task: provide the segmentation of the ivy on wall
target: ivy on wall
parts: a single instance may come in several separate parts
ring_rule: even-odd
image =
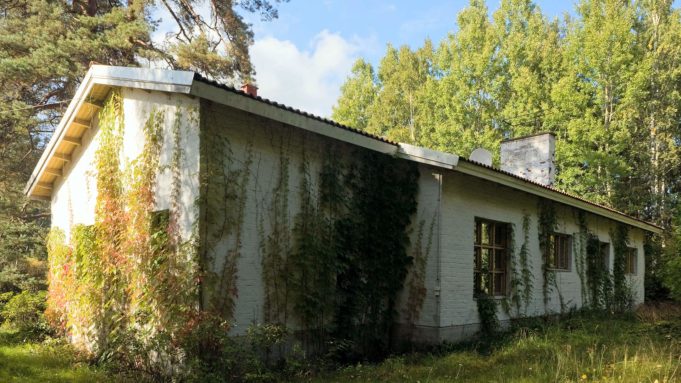
[[[299,169],[300,183],[300,212],[294,217],[293,238],[293,250],[291,254],[291,299],[293,303],[292,309],[305,332],[303,336],[308,347],[322,347],[326,335],[323,330],[333,315],[333,298],[335,294],[335,242],[333,227],[334,200],[332,191],[322,189],[336,184],[330,180],[320,183],[320,191],[314,190],[310,165],[303,144],[302,159]],[[322,175],[333,176],[329,168],[334,161],[327,157],[323,165]]]
[[[262,275],[265,287],[264,310],[264,318],[266,323],[287,325],[289,309],[290,278],[293,272],[290,268],[291,252],[292,252],[289,201],[290,157],[288,137],[281,135],[278,140],[279,164],[277,178],[271,194],[269,223],[270,227],[268,232],[261,231],[262,263]]]
[[[426,297],[427,291],[425,284],[427,262],[431,251],[436,220],[437,216],[434,214],[427,228],[425,220],[421,220],[418,225],[418,230],[416,235],[416,239],[413,245],[411,254],[413,261],[406,281],[407,297],[405,308],[405,317],[406,323],[412,326],[410,330],[413,332],[414,325],[418,320]]]
[[[610,274],[602,252],[604,250],[597,236],[590,234],[587,243],[587,283],[589,294],[589,301],[593,309],[610,309],[612,301],[612,282]]]
[[[298,170],[300,205],[289,226],[290,141],[284,134],[273,141],[279,154],[279,165],[266,214],[260,213],[259,231],[265,293],[264,310],[266,322],[287,326],[292,317],[296,319],[307,344],[317,348],[328,341],[346,346],[345,354],[372,357],[384,354],[390,344],[391,329],[396,315],[396,302],[413,259],[407,252],[411,218],[416,209],[416,199],[418,170],[414,164],[377,153],[357,150],[348,162],[340,161],[336,149],[329,148],[319,170],[313,172],[303,143]],[[420,305],[419,297],[411,297],[415,305]],[[269,227],[263,221],[265,216],[269,217]]]
[[[552,201],[541,199],[539,201],[538,228],[538,236],[540,251],[542,258],[542,288],[544,305],[548,306],[553,289],[556,285],[556,276],[554,271],[548,265],[546,256],[550,250],[551,242],[551,236],[556,230],[557,220],[555,207]]]
[[[576,271],[580,280],[580,291],[583,306],[588,306],[590,303],[589,299],[590,297],[587,278],[587,244],[589,239],[589,235],[585,212],[579,209],[576,214],[576,218],[579,231],[573,235],[572,248]]]
[[[633,290],[626,279],[625,272],[628,250],[628,236],[629,230],[627,226],[619,223],[610,234],[612,241],[613,251],[614,255],[612,276],[613,292],[613,309],[617,311],[624,311],[632,309],[634,299]]]
[[[96,150],[94,163],[97,183],[97,197],[95,209],[95,222],[93,226],[76,225],[72,227],[70,243],[66,245],[63,233],[55,227],[49,239],[50,276],[50,296],[48,312],[57,320],[52,322],[100,358],[121,357],[136,347],[152,346],[158,357],[178,355],[173,339],[182,331],[188,320],[195,312],[197,299],[196,234],[184,241],[179,232],[180,164],[179,144],[181,131],[177,119],[173,128],[174,152],[171,161],[171,208],[167,211],[156,211],[155,193],[157,176],[161,170],[160,157],[164,134],[165,114],[159,110],[152,110],[142,128],[145,139],[141,155],[128,163],[121,162],[124,126],[122,102],[119,91],[113,90],[99,114],[99,145]],[[188,110],[188,115],[194,115],[196,111]],[[155,341],[161,338],[167,341],[160,343]]]
[[[56,329],[65,330],[69,321],[67,315],[67,297],[71,296],[71,292],[67,290],[74,285],[72,276],[74,264],[72,257],[71,249],[66,245],[64,231],[58,228],[53,227],[48,234],[46,243],[48,255],[48,280],[49,290],[47,296],[47,304],[46,317],[49,323]]]
[[[217,121],[213,119],[204,122],[202,129],[201,150],[204,161],[202,187],[202,199],[200,203],[204,212],[203,218],[206,229],[205,240],[201,253],[203,283],[202,288],[204,310],[218,314],[228,320],[232,319],[238,293],[237,284],[237,263],[241,256],[244,229],[243,224],[248,198],[248,186],[252,172],[253,154],[251,143],[246,145],[243,157],[235,155],[230,142],[225,134],[216,129]]]
[[[510,290],[509,297],[501,301],[502,308],[510,316],[526,316],[532,299],[534,284],[534,278],[533,274],[529,248],[530,230],[531,219],[529,214],[525,213],[522,220],[522,226],[523,242],[518,251],[516,253],[515,232],[515,226],[511,224],[508,229],[509,247],[510,270],[511,272],[509,286]],[[512,307],[515,311],[514,315],[512,312]]]

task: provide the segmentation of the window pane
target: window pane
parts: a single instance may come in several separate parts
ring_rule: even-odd
[[[505,277],[505,273],[495,273],[494,275],[493,273],[494,279],[494,291],[495,295],[503,295],[505,292],[505,284],[506,280]]]
[[[493,270],[496,271],[505,271],[506,265],[506,252],[502,250],[496,250],[494,254],[494,261]]]
[[[481,280],[480,285],[481,289],[480,291],[485,294],[489,295],[491,290],[490,289],[490,281],[489,274],[487,273],[482,273],[480,274]]]
[[[484,248],[486,249],[481,249],[481,267],[480,269],[484,272],[485,272],[489,271],[491,267],[490,263],[491,253],[491,249],[488,249]]]
[[[609,270],[609,244],[607,243],[601,243],[600,246],[600,251],[604,268],[606,269],[604,270]]]
[[[487,245],[491,244],[491,227],[489,223],[483,222],[481,225],[481,242],[479,243]]]
[[[506,239],[506,232],[507,228],[506,225],[502,224],[495,224],[494,227],[495,228],[494,243],[496,246],[505,247]]]

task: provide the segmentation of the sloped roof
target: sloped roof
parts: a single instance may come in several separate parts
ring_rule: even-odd
[[[168,70],[95,65],[89,69],[26,185],[25,192],[30,198],[50,200],[53,182],[63,175],[63,166],[70,161],[71,153],[79,146],[81,137],[90,127],[91,122],[107,96],[111,87],[129,87],[157,91],[186,94],[210,100],[322,135],[369,149],[406,159],[464,173],[571,206],[658,234],[662,229],[656,225],[625,214],[609,207],[595,203],[548,186],[537,183],[499,169],[462,158],[456,155],[396,142],[258,96],[252,96],[236,88],[210,80],[193,72]]]

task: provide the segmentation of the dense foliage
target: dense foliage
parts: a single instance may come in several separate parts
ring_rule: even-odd
[[[556,133],[557,187],[594,201],[609,205],[632,215],[670,227],[674,224],[681,177],[681,123],[681,12],[668,1],[581,0],[577,3],[574,16],[549,20],[532,0],[503,0],[491,17],[484,0],[473,0],[457,15],[455,32],[439,42],[426,41],[417,49],[389,46],[377,69],[361,59],[356,63],[333,112],[334,120],[401,141],[468,156],[474,148],[484,147],[497,155],[501,140],[546,131]],[[662,262],[654,251],[647,268],[647,281],[659,281]],[[678,279],[681,268],[675,266],[672,281]],[[672,250],[672,255],[678,259],[678,250]]]

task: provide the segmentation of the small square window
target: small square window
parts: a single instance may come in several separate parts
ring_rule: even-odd
[[[545,258],[546,264],[549,269],[560,271],[570,271],[570,247],[571,237],[568,235],[555,233],[549,236],[549,241],[547,250],[547,254],[545,254]]]

